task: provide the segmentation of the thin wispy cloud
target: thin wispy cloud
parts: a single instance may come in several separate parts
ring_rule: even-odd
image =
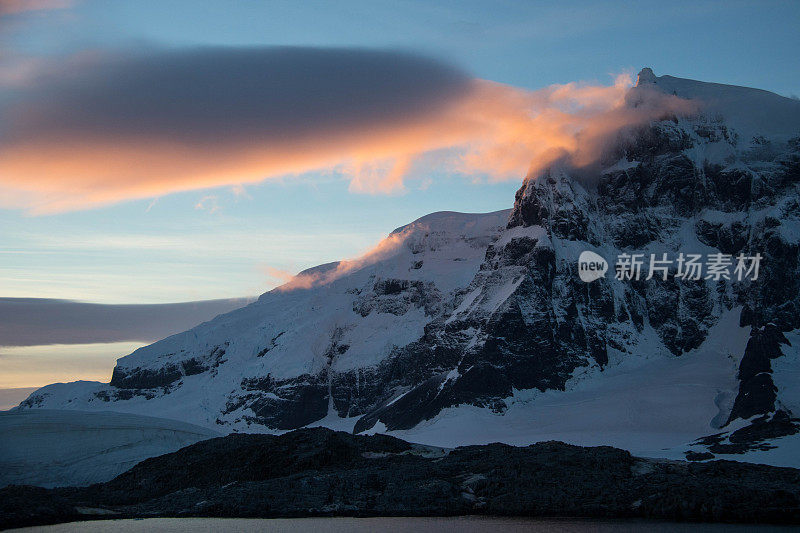
[[[252,300],[246,298],[214,300],[165,304],[97,304],[64,300],[36,298],[0,298],[0,346],[26,346],[54,344],[104,343],[126,341],[150,342],[192,327],[217,315],[242,307]]]
[[[224,186],[233,187],[315,170],[333,169],[349,178],[352,192],[387,193],[403,191],[404,181],[426,154],[445,152],[440,161],[446,170],[501,179],[518,179],[559,159],[581,167],[591,163],[620,130],[671,114],[690,111],[690,105],[675,97],[653,93],[634,106],[627,105],[630,79],[618,79],[612,86],[570,84],[529,91],[474,78],[452,66],[414,55],[385,50],[273,48],[206,48],[128,53],[88,53],[38,69],[9,87],[0,111],[8,119],[0,134],[0,187],[3,207],[45,213],[74,210],[187,190]],[[198,203],[198,208],[214,210],[210,197]]]

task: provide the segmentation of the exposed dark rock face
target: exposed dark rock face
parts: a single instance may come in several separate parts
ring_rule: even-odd
[[[740,388],[728,420],[731,421],[737,418],[747,419],[758,414],[768,413],[775,410],[776,390],[770,375],[772,371],[771,360],[781,356],[781,344],[788,345],[788,340],[775,324],[768,324],[762,328],[754,329],[749,340],[739,367],[738,379],[740,380]]]
[[[131,389],[140,390],[164,388],[168,388],[183,377],[200,374],[212,370],[225,362],[224,357],[226,353],[224,346],[217,346],[202,357],[193,357],[182,361],[178,364],[169,363],[155,370],[151,369],[136,368],[128,370],[124,370],[119,367],[114,368],[110,384],[119,389]]]
[[[715,458],[715,457],[712,453],[706,452],[702,452],[688,451],[685,453],[687,461],[702,461]]]
[[[326,374],[317,375],[303,375],[296,378],[284,380],[276,380],[269,376],[261,378],[244,378],[241,384],[244,394],[239,395],[226,406],[224,413],[234,411],[246,405],[253,414],[250,421],[283,430],[305,426],[325,416],[328,408]]]
[[[102,517],[280,517],[354,515],[359,516],[433,516],[474,514],[536,516],[561,516],[800,524],[800,471],[790,469],[723,461],[692,463],[639,459],[622,450],[609,447],[583,448],[552,441],[519,448],[500,444],[464,447],[451,450],[414,445],[388,436],[358,436],[322,429],[296,431],[280,436],[236,434],[198,443],[171,454],[147,460],[111,481],[85,488],[47,490],[31,487],[0,488],[0,528]]]
[[[164,367],[156,370],[142,369],[138,368],[128,372],[115,368],[112,374],[111,385],[121,389],[154,389],[167,386],[179,380],[183,375],[180,368],[175,365],[168,365]]]
[[[354,304],[353,311],[364,317],[373,312],[394,314],[400,316],[408,312],[412,307],[423,308],[426,314],[433,315],[438,314],[442,296],[432,283],[389,278],[387,279],[379,279],[373,286],[371,291],[360,296]]]
[[[705,448],[709,452],[698,452],[692,449],[685,453],[690,460],[701,460],[713,458],[715,454],[740,454],[755,450],[768,450],[778,447],[770,441],[780,437],[800,433],[800,419],[792,417],[787,411],[778,410],[771,414],[762,415],[753,419],[751,424],[731,432],[723,432],[700,438],[694,444]]]

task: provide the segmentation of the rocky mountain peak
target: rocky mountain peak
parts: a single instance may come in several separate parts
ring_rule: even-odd
[[[636,86],[655,83],[657,79],[652,69],[648,67],[644,67],[639,73],[637,77],[637,82]]]

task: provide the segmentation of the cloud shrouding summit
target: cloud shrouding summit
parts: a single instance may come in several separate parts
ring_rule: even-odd
[[[42,213],[79,209],[194,189],[259,182],[265,179],[323,169],[335,169],[351,177],[351,190],[362,192],[389,192],[403,189],[403,180],[422,163],[421,156],[435,151],[445,170],[489,176],[494,179],[518,179],[560,158],[579,166],[591,163],[619,130],[690,109],[686,101],[658,93],[648,94],[637,107],[625,104],[631,82],[622,79],[610,87],[570,84],[529,91],[473,78],[453,67],[433,60],[396,52],[347,49],[284,48],[200,48],[128,54],[88,53],[31,70],[30,75],[3,86],[0,101],[0,188],[2,205]]]

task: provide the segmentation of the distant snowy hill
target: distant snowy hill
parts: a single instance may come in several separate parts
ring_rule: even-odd
[[[145,416],[108,412],[87,413],[78,411],[26,410],[0,413],[0,487],[12,484],[23,484],[51,487],[70,485],[86,485],[110,480],[146,458],[172,452],[199,441],[218,436],[214,431],[182,422]]]
[[[412,441],[446,446],[497,441],[524,444],[550,438],[581,444],[611,444],[643,455],[703,459],[721,456],[800,467],[800,349],[800,102],[763,91],[655,75],[646,68],[629,99],[636,106],[637,91],[659,90],[698,101],[700,112],[694,117],[672,117],[637,131],[632,140],[617,148],[594,175],[578,179],[569,168],[555,167],[525,180],[511,210],[486,214],[434,213],[398,229],[362,259],[312,268],[284,287],[263,294],[257,302],[120,358],[110,383],[51,384],[28,397],[21,408],[109,410],[177,418],[220,431],[281,431],[314,424],[362,432],[384,431]],[[577,258],[586,249],[612,261],[622,253],[763,255],[758,280],[655,278],[635,281],[615,279],[613,271],[589,285],[578,279]]]

